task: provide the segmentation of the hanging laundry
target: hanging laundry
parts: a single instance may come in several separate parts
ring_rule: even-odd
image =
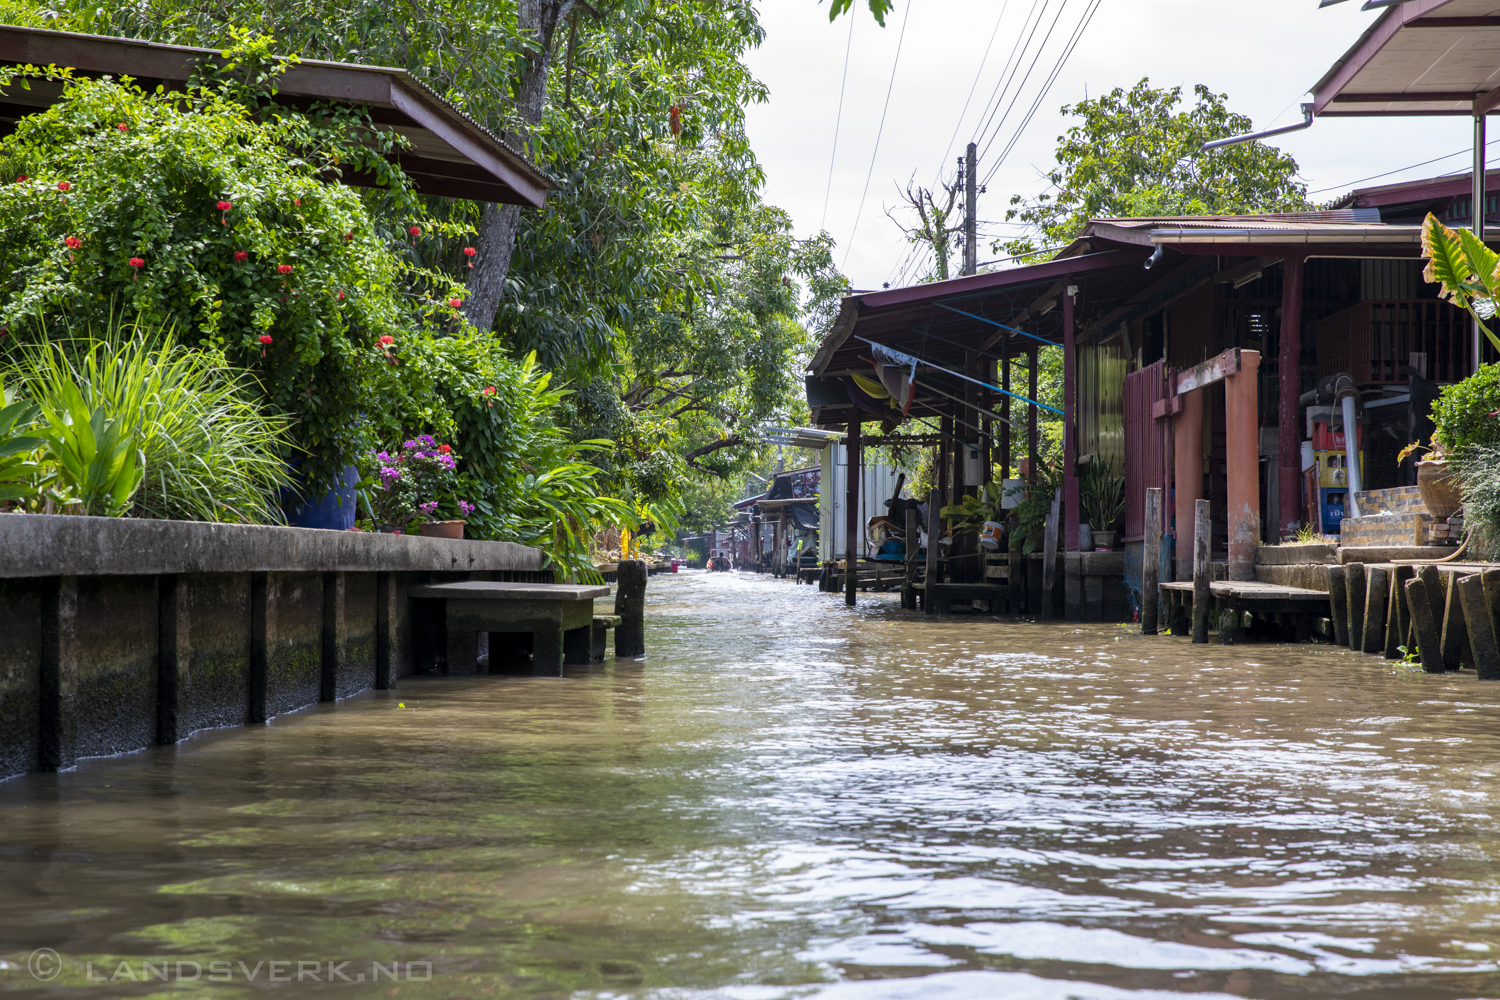
[[[918,359],[912,356],[885,346],[871,343],[871,347],[876,363],[876,370],[881,382],[890,393],[903,416],[907,415],[915,396],[914,380]]]

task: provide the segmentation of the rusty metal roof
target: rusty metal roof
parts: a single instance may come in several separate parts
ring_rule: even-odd
[[[294,106],[330,100],[365,105],[375,125],[406,137],[410,147],[393,155],[420,193],[540,207],[555,182],[516,150],[406,71],[395,68],[302,59],[289,67],[278,79],[278,100]],[[0,63],[67,66],[85,75],[131,76],[147,88],[160,84],[172,88],[184,85],[199,62],[223,58],[216,50],[138,40],[0,25]],[[62,84],[51,81],[31,81],[30,90],[14,87],[0,97],[0,125],[49,108],[62,94]],[[375,179],[353,175],[344,177],[348,183],[373,185]]]

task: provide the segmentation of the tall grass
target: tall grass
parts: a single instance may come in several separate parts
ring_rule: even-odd
[[[68,400],[78,393],[89,410],[99,409],[132,439],[144,461],[144,475],[126,513],[147,518],[255,523],[282,523],[277,491],[287,482],[288,419],[264,412],[252,399],[259,395],[249,374],[230,367],[220,353],[177,346],[172,337],[121,325],[110,339],[51,343],[26,350],[13,373],[21,393],[47,413],[64,413]]]

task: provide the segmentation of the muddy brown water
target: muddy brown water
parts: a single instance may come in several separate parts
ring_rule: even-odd
[[[653,577],[648,594],[648,658],[576,670],[565,678],[422,679],[250,727],[0,785],[0,990],[35,997],[191,996],[817,998],[1148,998],[1174,996],[1421,998],[1500,997],[1500,869],[1496,869],[1500,757],[1500,688],[1327,647],[1258,644],[1229,648],[1138,636],[1122,626],[1023,623],[981,616],[929,619],[871,595],[851,613],[836,596],[740,573]]]

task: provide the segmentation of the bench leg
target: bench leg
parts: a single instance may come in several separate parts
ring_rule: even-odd
[[[596,623],[591,626],[591,642],[590,655],[592,660],[601,661],[605,659],[607,654],[607,639],[608,627],[601,623]]]
[[[564,663],[569,664],[588,664],[592,658],[592,624],[568,630],[563,633]]]
[[[561,676],[564,659],[565,640],[563,630],[536,631],[533,635],[533,676]]]
[[[471,627],[471,623],[453,622],[447,630],[446,650],[447,654],[447,666],[446,673],[451,676],[468,676],[476,673],[479,653],[478,630]]]

